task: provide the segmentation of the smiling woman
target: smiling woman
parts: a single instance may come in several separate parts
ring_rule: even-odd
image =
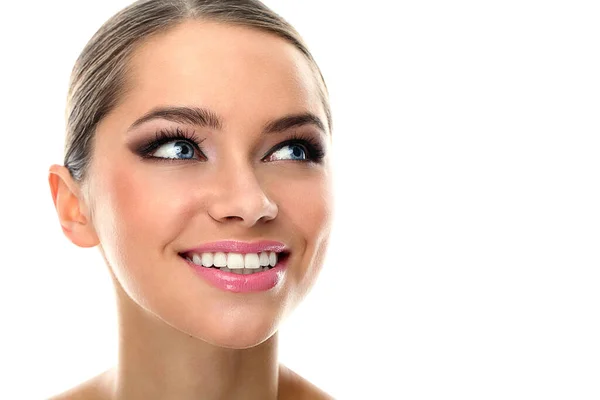
[[[330,150],[331,120],[326,86],[316,64],[297,32],[288,23],[257,0],[214,1],[152,0],[133,3],[106,22],[84,48],[73,70],[67,106],[67,129],[64,165],[52,165],[48,179],[63,233],[77,246],[99,248],[116,289],[119,320],[119,354],[117,366],[54,398],[133,399],[325,399],[331,397],[277,361],[277,333],[279,325],[309,292],[320,272],[329,240],[333,209]]]

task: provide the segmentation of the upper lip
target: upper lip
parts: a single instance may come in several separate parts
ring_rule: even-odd
[[[289,252],[289,248],[285,244],[278,241],[267,240],[263,240],[252,242],[248,242],[232,240],[224,240],[226,241],[221,241],[206,243],[194,248],[183,251],[181,254],[194,253],[198,254],[212,252],[210,253],[217,252],[252,253],[268,252],[267,251],[279,253],[284,252]]]

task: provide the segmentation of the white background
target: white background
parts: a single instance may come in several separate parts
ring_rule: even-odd
[[[559,1],[294,1],[271,0],[266,3],[294,24],[307,41],[327,80],[333,106],[337,212],[332,240],[324,272],[309,297],[281,328],[280,360],[339,399],[600,399],[600,156],[600,13],[595,1]],[[97,249],[79,249],[62,236],[47,184],[48,166],[62,162],[65,98],[70,70],[79,52],[98,27],[128,1],[32,1],[2,4],[0,32],[1,82],[0,233],[2,253],[0,287],[0,399],[40,399],[70,387],[108,368],[116,359],[116,322],[111,283]]]

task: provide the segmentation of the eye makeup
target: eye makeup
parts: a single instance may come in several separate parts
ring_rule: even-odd
[[[180,159],[176,159],[152,156],[157,149],[166,144],[179,141],[188,143],[199,153],[203,153],[200,145],[206,139],[200,139],[195,132],[182,129],[179,127],[173,128],[168,128],[160,129],[155,133],[155,137],[152,139],[135,146],[133,150],[136,154],[145,159],[174,160],[182,160]]]
[[[195,132],[177,127],[175,128],[162,128],[156,131],[154,138],[152,138],[134,146],[132,151],[143,159],[147,159],[161,161],[184,161],[188,160],[199,161],[204,161],[197,158],[180,158],[158,157],[154,155],[158,149],[164,145],[174,142],[183,142],[188,144],[193,147],[195,154],[205,159],[208,158],[204,155],[201,144],[205,139],[200,139]],[[296,146],[303,148],[306,159],[296,159],[274,160],[277,161],[289,161],[321,163],[326,154],[323,146],[318,139],[314,138],[312,135],[295,132],[289,138],[270,149],[262,160],[266,158],[272,153],[277,151],[287,146],[291,147]]]
[[[320,142],[312,136],[300,133],[293,133],[290,138],[272,148],[268,153],[268,155],[286,146],[300,146],[304,148],[307,159],[301,160],[292,160],[294,161],[307,162],[311,161],[317,163],[321,163],[325,155],[324,148]]]

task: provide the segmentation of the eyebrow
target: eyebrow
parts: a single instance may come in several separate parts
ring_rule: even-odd
[[[128,129],[129,131],[142,124],[151,120],[158,119],[162,119],[179,123],[185,123],[210,128],[216,130],[221,130],[224,124],[222,118],[216,113],[206,108],[194,107],[157,107],[145,114],[134,122]],[[280,133],[292,128],[307,125],[312,125],[316,127],[324,133],[326,133],[326,129],[324,124],[320,118],[314,114],[309,112],[297,114],[290,114],[268,122],[263,127],[263,134]]]

